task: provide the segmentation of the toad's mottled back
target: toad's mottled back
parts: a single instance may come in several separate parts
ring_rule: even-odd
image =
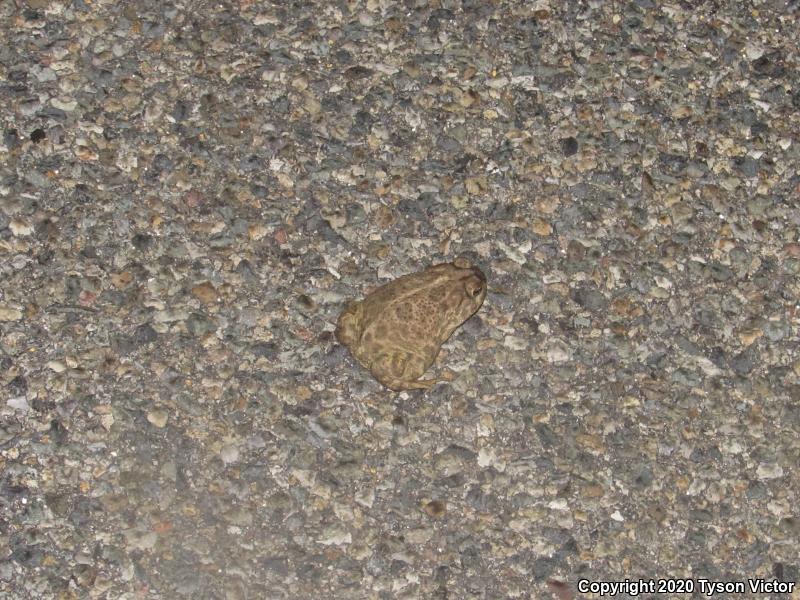
[[[392,390],[426,389],[438,380],[418,380],[433,363],[441,346],[457,328],[479,309],[486,295],[486,279],[483,273],[461,257],[453,262],[435,265],[421,272],[401,277],[373,291],[362,300],[349,304],[339,317],[336,330],[336,337],[362,365],[369,369],[378,381]]]

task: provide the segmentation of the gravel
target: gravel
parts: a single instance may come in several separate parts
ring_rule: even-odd
[[[649,592],[635,597],[698,597],[699,582],[800,579],[800,343],[800,92],[798,3],[768,0],[741,3],[380,0],[316,3],[0,0],[0,473],[0,594],[12,598],[582,598],[581,582],[692,579],[696,595]],[[489,294],[482,310],[447,342],[434,370],[451,369],[455,380],[424,392],[391,394],[354,363],[332,334],[344,302],[396,276],[465,255],[488,274]]]

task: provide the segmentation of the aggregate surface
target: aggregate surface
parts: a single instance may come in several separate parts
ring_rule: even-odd
[[[0,0],[0,596],[10,598],[395,599],[599,598],[579,591],[579,582],[690,579],[695,592],[624,593],[619,598],[701,598],[699,582],[800,581],[800,73],[800,4],[796,1],[516,0],[216,1]],[[433,370],[453,379],[430,390],[396,394],[383,388],[336,343],[332,329],[346,302],[391,279],[459,256],[480,265],[490,282],[486,304],[445,345]],[[797,585],[791,594],[732,594],[726,597],[800,598]]]

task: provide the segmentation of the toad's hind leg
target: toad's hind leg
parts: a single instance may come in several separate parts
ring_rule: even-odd
[[[409,352],[396,351],[389,353],[382,353],[370,364],[370,369],[374,377],[381,383],[393,391],[399,391],[413,389],[427,389],[439,381],[435,379],[423,380],[418,379],[427,369],[429,365],[421,358]]]

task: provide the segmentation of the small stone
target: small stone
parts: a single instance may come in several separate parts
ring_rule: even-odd
[[[731,268],[721,264],[715,263],[708,266],[712,277],[715,281],[720,282],[726,282],[734,277],[734,273]]]
[[[352,543],[352,537],[349,531],[346,530],[338,524],[327,527],[321,532],[321,536],[316,541],[320,544],[327,546],[334,545],[346,545]]]
[[[548,362],[555,363],[565,362],[571,359],[571,353],[568,346],[562,340],[554,340],[550,342],[546,354]]]
[[[84,145],[76,145],[74,152],[77,158],[84,161],[94,161],[98,160],[99,156],[97,152],[90,148]]]
[[[745,351],[736,356],[730,360],[730,366],[738,375],[747,375],[755,368],[755,359],[754,354],[752,351],[752,346]]]
[[[681,119],[686,118],[692,116],[693,112],[694,112],[691,106],[685,104],[681,104],[673,108],[671,115],[676,119]]]
[[[206,315],[199,313],[191,313],[186,320],[186,327],[190,334],[196,337],[201,337],[216,330],[217,325],[214,319]]]
[[[510,335],[506,335],[503,342],[503,345],[513,350],[523,350],[527,348],[529,344],[528,340],[524,338],[516,336]]]
[[[404,538],[409,544],[422,545],[428,542],[432,536],[433,532],[432,529],[421,527],[404,531]]]
[[[774,463],[762,463],[757,468],[756,474],[759,479],[775,479],[783,476],[784,471],[781,465]]]
[[[133,278],[132,274],[128,271],[124,271],[120,273],[112,273],[110,277],[112,283],[116,288],[122,289],[128,286],[132,282]]]
[[[261,239],[266,236],[269,231],[270,230],[261,224],[255,224],[248,227],[248,236],[252,241],[257,241]]]
[[[29,405],[25,396],[18,396],[20,397],[11,398],[6,402],[7,406],[15,410],[22,412],[28,412],[30,409],[30,405]]]
[[[531,229],[537,234],[543,236],[550,236],[553,230],[552,225],[548,222],[544,220],[539,218],[534,218],[531,224]]]
[[[220,450],[219,454],[222,461],[226,464],[231,464],[237,462],[239,459],[239,449],[237,445],[233,444],[225,444]]]
[[[131,337],[131,342],[133,345],[134,349],[155,341],[159,335],[155,330],[148,322],[137,327]]]
[[[12,128],[4,131],[3,138],[3,142],[8,150],[12,150],[17,147],[20,143],[20,139],[19,134],[17,130]]]
[[[63,362],[54,360],[47,362],[47,367],[56,373],[61,373],[66,370],[66,366]]]
[[[428,502],[423,505],[423,511],[431,517],[434,518],[440,518],[444,516],[447,510],[447,506],[445,501],[439,500],[435,500]]]
[[[26,117],[30,117],[34,115],[38,112],[41,107],[41,104],[37,98],[31,98],[20,102],[19,106],[19,110],[22,115]]]
[[[70,112],[74,111],[77,106],[77,101],[73,99],[69,99],[53,98],[51,101],[51,105],[55,108],[61,110],[65,112]]]
[[[582,287],[571,291],[570,298],[583,308],[592,312],[605,311],[608,304],[607,300],[600,291],[592,287]]]
[[[162,409],[153,409],[147,413],[147,420],[153,425],[158,428],[162,428],[166,426],[169,416],[166,410]]]
[[[471,177],[466,179],[465,184],[467,191],[470,195],[478,195],[486,191],[488,184],[486,177]]]
[[[605,493],[604,487],[600,485],[595,484],[593,485],[587,485],[582,487],[581,492],[584,497],[593,498],[597,498],[602,497]]]
[[[354,500],[359,504],[366,508],[370,508],[373,506],[375,499],[375,490],[371,487],[367,487],[369,488],[364,488],[357,491],[354,496]]]
[[[43,140],[47,137],[45,132],[42,128],[37,128],[31,132],[30,136],[30,140],[35,144],[37,144]]]
[[[113,413],[108,413],[100,416],[100,422],[103,427],[108,432],[114,424],[115,420]]]
[[[464,107],[467,108],[471,107],[474,104],[480,99],[479,95],[473,90],[468,90],[459,96],[459,104]]]
[[[34,232],[34,228],[29,224],[21,220],[17,219],[12,219],[9,225],[12,233],[16,236],[26,236],[30,235]]]
[[[764,324],[763,329],[764,335],[772,342],[777,342],[785,338],[786,336],[791,334],[791,329],[788,323],[779,321],[768,321]]]
[[[575,597],[568,583],[552,579],[548,579],[546,584],[557,600],[571,600]]]
[[[223,517],[227,522],[240,527],[247,527],[251,525],[253,521],[253,513],[240,507],[236,507],[231,510],[226,512]]]
[[[578,141],[573,137],[568,137],[561,140],[562,151],[565,157],[571,156],[577,153],[579,146]]]
[[[0,322],[12,321],[16,321],[21,319],[23,315],[22,311],[18,309],[11,307],[0,305]]]
[[[215,287],[209,282],[203,282],[192,287],[191,293],[201,301],[207,304],[212,304],[217,301],[218,295]]]

